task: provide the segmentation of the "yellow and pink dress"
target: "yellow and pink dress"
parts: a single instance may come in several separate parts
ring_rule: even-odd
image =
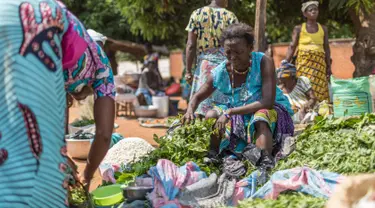
[[[314,33],[309,33],[306,28],[306,23],[303,23],[301,29],[299,40],[297,56],[296,64],[297,70],[297,77],[303,76],[308,78],[312,84],[312,88],[315,94],[319,101],[329,100],[329,95],[327,75],[326,71],[327,69],[325,52],[324,47],[324,31],[322,26],[318,23],[318,32]]]

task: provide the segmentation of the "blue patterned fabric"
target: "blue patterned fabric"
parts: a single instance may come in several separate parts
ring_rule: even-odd
[[[235,89],[234,92],[234,98],[232,95],[232,89],[229,74],[226,68],[227,60],[222,63],[218,66],[211,72],[213,79],[213,84],[216,90],[215,96],[211,98],[215,101],[214,105],[219,107],[220,109],[225,110],[230,108],[243,106],[261,100],[262,94],[262,86],[261,65],[261,61],[264,55],[263,53],[257,52],[252,52],[252,65],[246,81],[242,86]],[[290,104],[287,98],[277,86],[276,89],[276,93],[275,102],[284,106],[291,115],[295,114],[291,109]],[[245,115],[245,125],[247,126],[251,119],[251,115]]]
[[[66,197],[67,176],[64,172],[68,169],[64,133],[66,101],[62,63],[62,48],[61,41],[68,27],[65,11],[53,0],[0,0],[0,7],[0,137],[0,207],[9,208],[35,207],[52,208],[68,207]]]

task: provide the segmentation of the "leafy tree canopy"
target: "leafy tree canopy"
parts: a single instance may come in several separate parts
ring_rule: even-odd
[[[165,44],[172,48],[177,47],[183,47],[187,36],[185,28],[188,23],[190,15],[194,10],[210,3],[210,0],[206,1],[198,0],[64,0],[67,5],[84,23],[88,27],[103,33],[112,38],[127,40],[137,42],[151,41],[156,44]],[[292,31],[294,26],[303,22],[304,20],[300,10],[301,6],[301,0],[279,0],[275,1],[268,1],[267,16],[267,34],[269,39],[272,43],[290,41]],[[328,25],[330,32],[330,38],[354,37],[348,15],[345,15],[347,8],[369,8],[373,5],[371,0],[322,0],[320,8],[320,23]],[[255,20],[255,4],[256,0],[231,0],[229,9],[235,13],[240,21],[253,25]]]

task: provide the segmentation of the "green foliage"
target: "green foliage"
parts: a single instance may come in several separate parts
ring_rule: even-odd
[[[330,0],[329,3],[329,7],[331,11],[336,10],[340,10],[344,9],[344,11],[348,11],[348,9],[354,9],[358,14],[361,10],[364,11],[366,13],[370,13],[373,11],[374,5],[374,1],[372,0]]]
[[[265,200],[261,199],[247,200],[244,201],[239,204],[238,208],[250,208],[248,207],[257,208],[287,208],[285,207],[292,208],[323,208],[325,204],[326,200],[321,198],[317,198],[312,196],[294,192],[287,192],[289,193],[285,193],[281,194],[277,200]]]
[[[176,129],[170,137],[168,135],[160,137],[154,136],[154,140],[159,144],[159,147],[145,157],[140,159],[140,161],[132,164],[130,168],[124,171],[117,179],[117,183],[124,183],[126,184],[133,181],[138,176],[145,174],[152,167],[156,165],[159,159],[167,159],[179,166],[185,165],[186,163],[191,161],[197,164],[201,170],[209,174],[214,172],[218,173],[218,168],[212,165],[208,166],[203,162],[203,160],[209,148],[210,135],[215,132],[212,129],[214,122],[214,120],[205,121],[207,120],[196,120],[194,124],[182,126]]]
[[[363,173],[375,171],[375,153],[372,151],[375,147],[375,129],[370,126],[375,124],[375,114],[369,114],[361,117],[352,117],[348,119],[342,118],[330,120],[331,119],[324,119],[320,121],[306,130],[298,138],[296,150],[286,159],[278,163],[275,170],[283,170],[307,165],[307,166],[317,170],[325,170],[342,174]]]
[[[151,41],[155,44],[165,44],[171,48],[183,48],[187,37],[187,33],[184,29],[188,23],[191,13],[196,9],[209,4],[210,1],[194,0],[161,0],[157,1],[143,0],[66,0],[65,2],[70,10],[78,16],[86,26],[113,38],[131,41],[141,43],[146,40]],[[291,40],[291,34],[295,25],[301,24],[304,20],[300,10],[301,6],[301,0],[278,0],[276,1],[268,1],[267,12],[267,25],[266,29],[268,38],[271,43],[283,42],[287,42]],[[320,17],[319,21],[329,27],[330,34],[330,38],[342,38],[353,37],[350,19],[345,15],[341,15],[350,7],[358,8],[362,6],[365,8],[371,8],[371,0],[322,0],[320,7]],[[240,21],[254,26],[256,0],[231,0],[228,9],[234,12]]]

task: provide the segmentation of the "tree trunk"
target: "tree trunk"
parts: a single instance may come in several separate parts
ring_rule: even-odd
[[[257,0],[256,3],[256,11],[255,30],[255,43],[254,50],[257,51],[261,52],[265,52],[267,48],[266,47],[267,44],[265,35],[266,21],[266,16],[267,0]]]
[[[355,70],[352,77],[357,77],[368,76],[375,73],[375,10],[370,14],[365,14],[361,11],[357,14],[352,8],[349,13],[353,22],[356,32],[356,42],[353,48],[353,55],[351,59],[355,67]]]

